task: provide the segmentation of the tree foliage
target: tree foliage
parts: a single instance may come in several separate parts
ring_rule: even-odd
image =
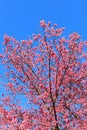
[[[66,39],[62,34],[65,28],[59,28],[55,23],[52,27],[50,22],[46,23],[43,19],[40,23],[41,29],[41,33],[35,34],[28,38],[28,40],[23,40],[19,42],[12,37],[5,35],[4,37],[5,53],[2,55],[0,55],[2,62],[6,67],[7,72],[6,73],[6,78],[8,78],[8,83],[5,83],[5,88],[7,92],[7,95],[2,94],[2,96],[0,99],[1,103],[0,108],[0,129],[9,130],[87,130],[87,49],[87,42],[82,40],[80,37],[80,35],[75,32],[71,34]],[[22,95],[28,101],[20,100]],[[21,102],[25,102],[26,108],[22,106]]]

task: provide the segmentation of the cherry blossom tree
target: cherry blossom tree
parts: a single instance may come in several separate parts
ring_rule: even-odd
[[[87,130],[87,42],[82,40],[80,37],[80,35],[75,32],[69,35],[67,38],[63,37],[64,28],[60,28],[55,24],[51,26],[51,22],[46,23],[44,20],[40,21],[41,32],[37,34],[34,34],[26,40],[19,42],[12,37],[5,35],[4,37],[5,53],[0,55],[1,60],[3,65],[4,64],[6,68],[6,79],[8,79],[8,83],[4,83],[5,91],[6,89],[6,94],[2,93],[2,97],[0,99],[0,129],[3,130]],[[23,101],[26,105],[24,106],[22,105]]]

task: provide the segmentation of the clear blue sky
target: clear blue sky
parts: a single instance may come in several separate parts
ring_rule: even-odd
[[[86,39],[87,39],[87,0],[0,0],[0,45],[3,40],[3,37],[5,33],[14,37],[18,40],[25,39],[26,39],[29,34],[31,34],[37,30],[35,29],[39,26],[39,22],[42,18],[43,19],[47,21],[52,21],[50,22],[59,24],[60,27],[64,26],[66,27],[66,31],[64,32],[68,33],[73,31],[77,31],[80,34]]]
[[[61,27],[66,27],[65,33],[68,34],[71,32],[75,31],[79,33],[82,37],[82,38],[87,39],[87,0],[0,0],[0,51],[1,53],[3,38],[5,33],[6,34],[14,37],[18,40],[25,39],[27,39],[28,35],[30,35],[37,30],[37,28],[39,25],[39,21],[43,19],[47,21],[51,21],[52,23],[56,23]],[[2,72],[2,67],[0,64],[0,72]]]

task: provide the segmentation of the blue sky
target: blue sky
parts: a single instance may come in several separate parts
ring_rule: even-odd
[[[39,22],[42,18],[43,19],[47,21],[51,21],[52,23],[56,23],[61,27],[66,27],[66,31],[65,32],[69,34],[70,32],[75,31],[79,33],[82,37],[86,39],[87,35],[87,0],[0,0],[0,47],[3,40],[4,33],[14,37],[18,40],[25,39],[34,32],[35,32],[37,28],[39,26]],[[0,49],[1,51],[1,47]]]

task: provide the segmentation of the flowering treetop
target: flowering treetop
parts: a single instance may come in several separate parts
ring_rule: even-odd
[[[4,37],[5,53],[0,56],[2,59],[2,63],[6,65],[7,71],[6,75],[9,80],[8,84],[5,84],[5,88],[9,94],[6,97],[3,93],[1,100],[2,104],[0,107],[0,129],[11,130],[9,129],[16,130],[73,130],[87,130],[87,54],[86,50],[87,46],[87,42],[80,39],[80,35],[75,32],[69,35],[68,38],[62,37],[62,34],[65,28],[58,28],[55,23],[52,27],[50,22],[46,23],[44,20],[40,21],[40,25],[42,29],[41,33],[33,34],[32,37],[27,40],[23,40],[20,42],[17,41],[12,37],[5,35]],[[24,96],[27,100],[26,105],[30,105],[32,107],[24,108],[21,106],[20,95]],[[8,105],[9,109],[5,109]]]

